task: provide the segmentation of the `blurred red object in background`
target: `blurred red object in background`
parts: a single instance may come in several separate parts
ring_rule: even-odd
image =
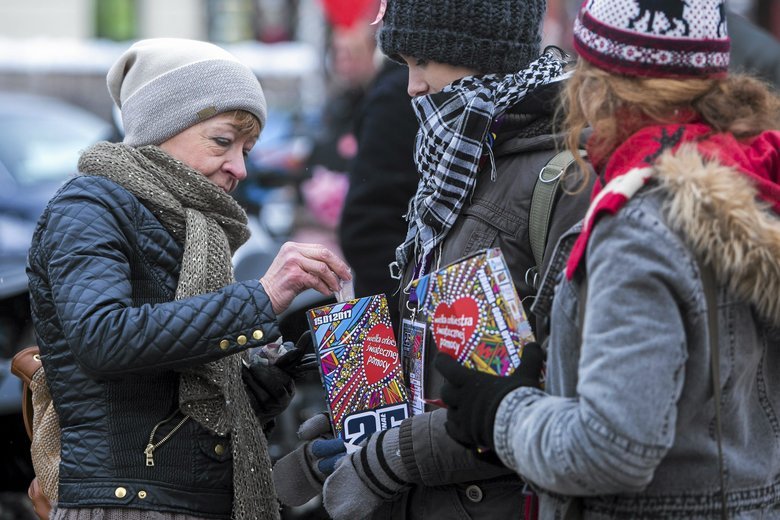
[[[373,21],[380,6],[378,0],[321,0],[326,15],[330,23],[336,27],[351,27],[360,20],[364,20]]]

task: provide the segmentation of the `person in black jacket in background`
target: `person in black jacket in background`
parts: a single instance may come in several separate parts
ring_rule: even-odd
[[[355,134],[358,141],[358,152],[349,171],[350,186],[342,213],[339,235],[340,245],[347,261],[353,270],[355,295],[362,296],[383,293],[387,295],[392,319],[396,324],[398,316],[397,294],[398,282],[391,278],[387,265],[393,260],[396,246],[404,240],[408,224],[404,219],[409,200],[416,190],[418,176],[413,159],[413,148],[418,125],[407,91],[408,68],[386,59],[368,91],[356,122]]]
[[[326,97],[322,110],[320,124],[314,136],[313,146],[306,163],[308,177],[300,184],[300,193],[304,206],[297,216],[297,229],[293,239],[302,242],[316,242],[325,244],[338,254],[338,227],[348,187],[348,172],[355,158],[358,148],[358,143],[354,128],[369,87],[377,74],[376,47],[374,29],[364,17],[358,17],[349,23],[345,20],[333,25],[329,37],[325,71],[327,76]]]

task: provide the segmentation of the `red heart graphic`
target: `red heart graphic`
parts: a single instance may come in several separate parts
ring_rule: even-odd
[[[438,349],[458,360],[462,353],[463,349],[475,331],[479,316],[478,307],[476,301],[469,297],[461,297],[449,305],[445,302],[440,302],[432,315],[433,335]]]
[[[399,363],[397,347],[392,328],[384,324],[377,324],[368,331],[363,343],[363,366],[367,382],[370,386],[380,381],[393,371],[393,370]]]

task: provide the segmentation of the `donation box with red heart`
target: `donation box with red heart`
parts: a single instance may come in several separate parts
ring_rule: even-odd
[[[534,339],[530,326],[522,307],[502,253],[498,247],[478,252],[455,262],[429,275],[427,280],[418,281],[418,287],[424,287],[421,307],[427,314],[428,327],[438,350],[451,356],[466,367],[501,376],[510,375],[519,364],[523,346]]]
[[[393,427],[409,416],[408,395],[404,384],[399,353],[385,295],[380,294],[337,303],[312,309],[306,312],[320,364],[320,373],[325,391],[334,433],[345,441],[348,451],[352,451],[366,438],[377,431]]]

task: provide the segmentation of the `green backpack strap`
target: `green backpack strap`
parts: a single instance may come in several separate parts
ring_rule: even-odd
[[[553,156],[541,170],[534,187],[529,214],[529,236],[532,253],[536,265],[526,275],[526,283],[534,288],[538,288],[538,277],[543,261],[549,230],[549,226],[558,190],[563,173],[567,171],[575,161],[574,155],[568,150],[564,150]],[[583,150],[579,150],[580,155],[584,157],[587,153]]]

